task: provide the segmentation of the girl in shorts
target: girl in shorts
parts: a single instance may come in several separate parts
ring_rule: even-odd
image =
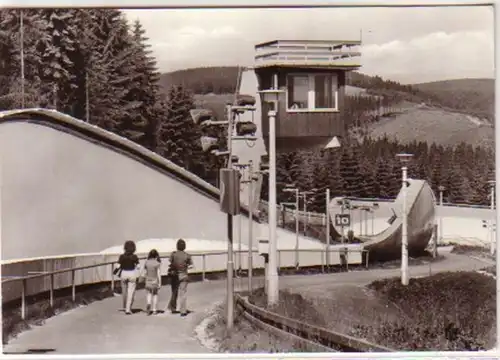
[[[155,314],[157,313],[158,294],[161,284],[161,269],[160,271],[161,260],[159,254],[156,249],[152,249],[149,253],[147,259],[144,264],[145,287],[147,294],[147,311],[148,315]]]

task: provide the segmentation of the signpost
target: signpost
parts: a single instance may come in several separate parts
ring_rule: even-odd
[[[335,217],[335,222],[336,226],[342,226],[340,227],[350,226],[350,214],[336,214]]]
[[[340,225],[341,229],[342,239],[342,244],[344,241],[344,228],[346,227],[350,227],[351,221],[351,217],[349,213],[346,214],[342,213],[340,214],[335,214],[335,224],[338,228]],[[343,207],[342,210],[343,212]]]

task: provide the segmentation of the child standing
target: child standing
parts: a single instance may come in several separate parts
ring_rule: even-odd
[[[145,288],[147,292],[147,311],[148,315],[155,314],[157,313],[158,294],[161,284],[161,269],[160,271],[161,260],[159,255],[156,249],[152,249],[149,253],[147,259],[144,264]]]

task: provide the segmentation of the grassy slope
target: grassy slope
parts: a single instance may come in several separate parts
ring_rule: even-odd
[[[386,134],[391,138],[395,138],[402,142],[408,142],[413,140],[422,141],[433,142],[444,145],[453,145],[463,141],[475,145],[494,147],[494,130],[492,126],[476,117],[435,108],[431,108],[414,106],[413,108],[404,111],[396,116],[383,118],[378,122],[370,126],[370,132],[373,137],[380,137]]]
[[[458,98],[472,99],[460,109],[450,110],[446,104],[441,108],[422,108],[414,103],[406,103],[401,114],[385,118],[369,127],[372,136],[381,136],[385,133],[392,137],[404,142],[414,139],[446,145],[453,145],[463,141],[475,145],[494,146],[494,129],[484,118],[466,114],[493,114],[494,80],[490,79],[460,79],[419,84],[412,85],[418,89],[442,98],[445,103]],[[169,85],[183,83],[188,87],[190,83],[198,84],[201,78],[212,82],[218,75],[223,77],[222,83],[224,87],[236,81],[237,72],[235,67],[223,67],[219,68],[190,69],[173,73],[162,74],[161,83],[165,90]],[[225,103],[232,100],[232,94],[196,94],[195,99],[196,106],[208,108],[215,112],[218,117],[223,117]],[[351,95],[365,93],[364,89],[348,85],[347,93]],[[207,76],[202,76],[203,72],[207,72]],[[364,78],[370,78],[360,74]],[[466,108],[470,106],[470,111]]]

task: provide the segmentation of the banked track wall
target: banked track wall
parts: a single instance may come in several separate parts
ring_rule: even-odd
[[[226,218],[219,208],[219,190],[201,179],[158,155],[132,142],[104,130],[55,111],[42,109],[25,109],[0,113],[0,142],[1,160],[2,259],[27,258],[58,254],[93,253],[121,243],[126,239],[178,237],[222,240],[226,239]],[[248,214],[246,207],[242,205],[242,213]],[[243,220],[243,234],[248,222]]]

